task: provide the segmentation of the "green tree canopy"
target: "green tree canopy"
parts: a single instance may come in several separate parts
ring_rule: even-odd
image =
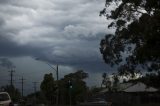
[[[56,86],[56,82],[54,80],[52,73],[48,74],[46,74],[45,73],[44,78],[40,86],[40,87],[42,91],[45,95],[47,99],[47,100],[51,102],[52,101],[53,102],[55,101],[53,101],[56,95],[56,91],[57,87]]]
[[[147,69],[150,71],[160,71],[160,0],[106,0],[106,4],[104,9],[100,12],[100,16],[104,15],[107,19],[111,19],[114,20],[109,26],[108,24],[108,28],[112,28],[114,27],[116,29],[115,34],[107,34],[105,38],[101,40],[100,45],[100,51],[102,54],[104,61],[112,66],[116,64],[120,64],[120,66],[118,70],[121,74],[132,73],[139,72],[138,67],[142,65],[142,68]],[[113,10],[109,12],[108,11],[110,6]],[[113,8],[114,6],[115,4],[117,8]]]
[[[69,96],[71,92],[72,103],[75,104],[79,101],[80,102],[81,100],[81,102],[85,100],[86,98],[86,94],[88,89],[86,85],[86,82],[83,80],[86,79],[88,76],[89,75],[82,70],[79,70],[74,73],[71,73],[67,75],[63,76],[65,77],[59,81],[59,85],[61,97],[63,99],[62,101],[68,104],[69,104],[69,100],[70,102],[69,97]],[[70,87],[71,85],[69,85],[69,81],[71,81],[72,86],[73,87]]]

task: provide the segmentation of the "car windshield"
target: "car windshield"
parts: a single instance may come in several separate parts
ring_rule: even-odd
[[[0,94],[0,101],[4,101],[9,100],[9,98],[7,94]]]

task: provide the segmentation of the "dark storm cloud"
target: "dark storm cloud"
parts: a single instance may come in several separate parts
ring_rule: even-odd
[[[103,61],[99,52],[99,44],[100,40],[105,34],[106,28],[104,19],[98,17],[99,11],[103,8],[104,4],[104,0],[43,0],[33,0],[29,1],[25,0],[1,0],[0,3],[0,56],[7,57],[30,56],[34,58],[41,58],[41,60],[64,65],[72,67],[81,68],[88,70],[100,71],[106,69],[106,67],[103,63]]]
[[[5,23],[3,19],[1,17],[0,20],[0,26],[3,26],[4,22]]]
[[[0,58],[0,66],[10,69],[15,68],[15,66],[9,59],[5,58]]]
[[[12,0],[0,0],[1,5],[2,4],[8,3]]]

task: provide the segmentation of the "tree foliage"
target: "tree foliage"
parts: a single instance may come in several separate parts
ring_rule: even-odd
[[[104,86],[105,84],[106,89],[107,87],[110,92],[111,88],[111,83],[112,83],[107,73],[103,73],[102,76],[103,80],[102,78],[101,88],[103,84]]]
[[[118,69],[120,73],[131,73],[138,72],[140,70],[136,70],[137,66],[141,65],[142,67],[147,69],[150,71],[160,71],[160,1],[158,0],[106,0],[106,4],[104,9],[100,12],[100,16],[104,15],[107,19],[111,19],[115,20],[109,24],[107,28],[112,28],[114,27],[116,29],[115,34],[107,34],[105,38],[101,40],[100,45],[100,51],[102,54],[103,58],[107,64],[109,64],[112,66],[116,64],[120,64],[120,66]],[[111,12],[108,12],[109,7],[114,5],[118,8],[114,8]],[[126,64],[121,64],[119,63],[124,63]]]
[[[70,94],[68,93],[71,93],[72,103],[75,104],[77,103],[75,102],[81,102],[85,100],[88,87],[87,89],[87,87],[85,81],[82,81],[88,77],[88,74],[86,73],[82,70],[78,70],[77,72],[68,74],[69,75],[65,75],[64,78],[59,81],[59,86],[61,95],[61,99],[64,103],[65,104],[69,104],[69,96]],[[72,85],[69,85],[69,82],[70,80]],[[71,86],[73,87],[70,87]]]
[[[54,81],[54,79],[51,73],[49,74],[45,74],[42,82],[40,88],[41,86],[41,90],[45,95],[45,96],[50,103],[55,104],[56,102],[57,93],[58,95],[59,104],[65,104],[65,105],[70,103],[70,97],[71,95],[72,103],[72,104],[76,104],[78,101],[81,102],[85,100],[87,91],[88,89],[84,80],[84,78],[85,80],[88,76],[89,75],[82,70],[79,70],[74,73],[70,73],[70,74],[64,76],[64,78],[63,78],[58,81]],[[70,80],[72,85],[69,84],[69,82]],[[58,94],[57,92],[58,90]],[[73,87],[70,87],[71,86]]]
[[[45,95],[46,99],[52,103],[55,102],[52,100],[55,100],[56,96],[56,88],[57,90],[56,82],[54,80],[52,73],[48,74],[46,74],[45,73],[44,78],[40,86],[40,87],[42,91]]]
[[[134,83],[138,82],[142,82],[149,86],[150,86],[160,89],[160,72],[156,73],[148,73],[144,76],[138,79],[134,80],[130,80],[127,82],[133,82]]]
[[[120,80],[119,76],[120,78],[120,76],[114,73],[113,74],[109,76],[109,75],[106,74],[108,73],[103,73],[102,76],[103,80],[102,78],[102,85],[106,85],[105,86],[108,90],[109,91],[117,91],[118,90],[118,86],[120,82],[119,78]]]

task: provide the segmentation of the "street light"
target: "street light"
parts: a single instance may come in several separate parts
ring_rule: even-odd
[[[51,65],[48,63],[47,62],[45,63],[49,65],[47,66],[49,66],[54,70],[56,71],[57,83],[57,92],[56,105],[58,106],[59,96],[59,87],[58,83],[59,77],[58,69],[58,65],[57,63],[56,68]]]
[[[57,63],[56,68],[54,67],[50,64],[46,62],[44,62],[54,70],[56,71],[57,82],[59,80],[59,76],[58,69],[58,65]]]
[[[58,82],[59,78],[58,65],[57,63],[56,68],[54,65],[54,67],[50,64],[48,62],[44,62],[49,66],[51,67],[49,68],[51,68],[56,72],[56,76],[57,80],[56,78],[57,82],[57,91],[56,104],[58,106],[59,96],[59,87]],[[36,58],[36,60],[42,60],[40,58]]]

